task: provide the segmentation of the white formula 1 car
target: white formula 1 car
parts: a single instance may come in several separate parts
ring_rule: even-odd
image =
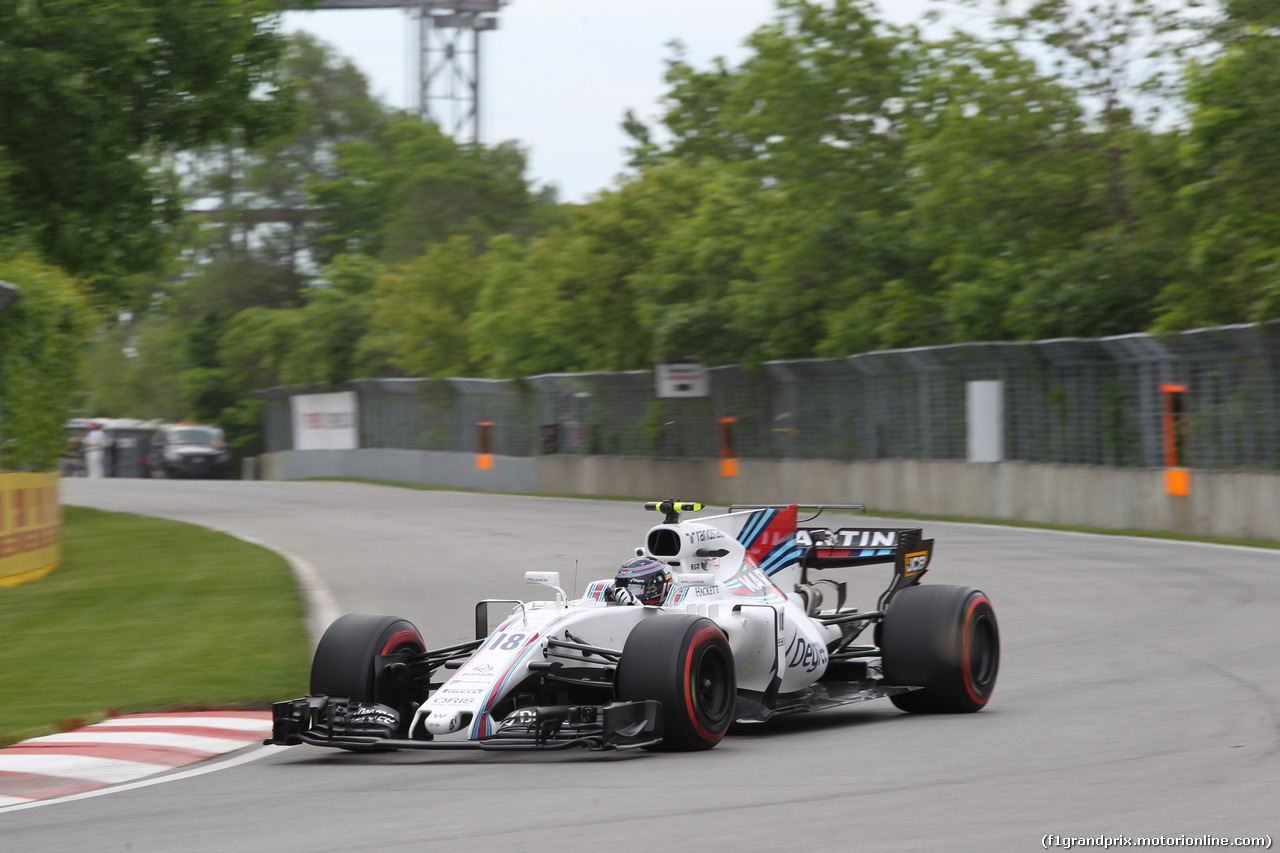
[[[650,529],[637,553],[670,566],[671,583],[660,606],[628,606],[613,602],[614,578],[591,582],[582,598],[569,601],[555,572],[527,572],[526,581],[555,589],[555,600],[479,602],[475,641],[428,651],[419,631],[407,620],[385,615],[348,614],[331,624],[315,651],[308,697],[275,704],[271,744],[309,744],[353,750],[565,747],[707,749],[717,745],[733,721],[749,722],[888,696],[899,709],[912,712],[973,712],[985,706],[995,685],[999,659],[998,625],[985,593],[967,587],[919,584],[932,557],[933,541],[922,539],[920,529],[798,527],[797,505],[731,507],[728,513],[687,522],[679,517],[702,506],[670,500],[645,505],[665,514],[664,522]],[[873,610],[845,607],[846,583],[813,576],[820,570],[892,563],[894,576]],[[511,613],[491,632],[487,613],[496,604]],[[845,505],[805,507],[813,521],[823,509],[862,509]],[[856,643],[870,626],[874,644]],[[824,586],[835,605],[823,610]]]

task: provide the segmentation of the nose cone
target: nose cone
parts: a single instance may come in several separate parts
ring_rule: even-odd
[[[469,712],[452,710],[433,710],[427,718],[426,723],[427,730],[434,735],[443,735],[458,731],[465,727],[471,715]]]

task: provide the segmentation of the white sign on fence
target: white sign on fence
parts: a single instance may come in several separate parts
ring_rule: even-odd
[[[1004,427],[1003,381],[992,381],[971,381],[966,383],[968,462],[1004,462]]]
[[[293,430],[293,445],[295,450],[337,450],[358,448],[358,405],[356,392],[338,392],[325,394],[298,395],[291,398]]]
[[[706,367],[697,363],[657,364],[655,371],[656,396],[660,398],[705,397],[709,395],[709,383]]]

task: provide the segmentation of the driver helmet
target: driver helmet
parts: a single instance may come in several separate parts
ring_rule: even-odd
[[[615,587],[625,588],[645,605],[659,605],[665,599],[672,581],[672,576],[665,563],[651,557],[637,557],[626,562],[620,567],[615,580]]]

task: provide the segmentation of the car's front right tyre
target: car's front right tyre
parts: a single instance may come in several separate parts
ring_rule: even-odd
[[[736,695],[736,678],[732,652],[725,634],[715,623],[705,617],[683,614],[660,614],[640,622],[627,637],[617,672],[618,697],[623,701],[658,700],[662,705],[663,749],[687,751],[711,749],[723,738],[734,718]]]

